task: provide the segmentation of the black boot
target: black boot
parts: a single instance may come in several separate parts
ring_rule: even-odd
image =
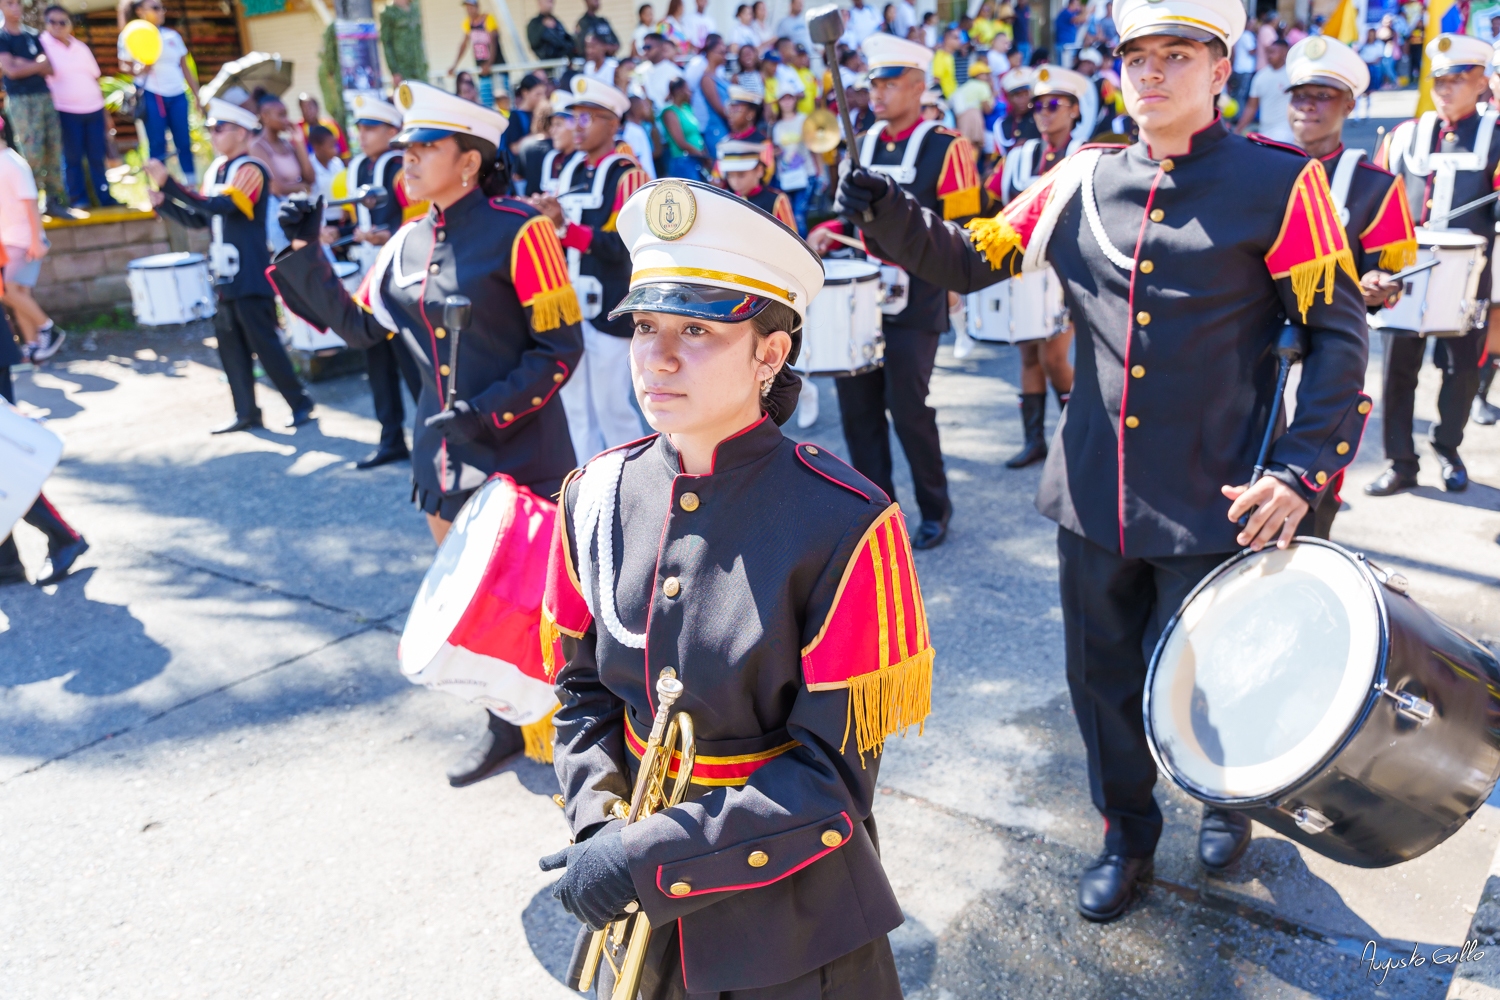
[[[520,728],[487,711],[488,729],[470,749],[467,754],[448,770],[447,777],[452,787],[462,787],[478,782],[491,775],[507,760],[524,749],[524,737]]]
[[[48,565],[43,568],[38,580],[38,585],[50,585],[64,578],[78,558],[90,548],[87,541],[69,525],[43,495],[39,496],[24,517],[26,522],[44,533],[48,540]]]
[[[1065,392],[1059,390],[1053,385],[1053,392],[1058,403],[1060,413],[1066,409],[1071,395],[1071,391]]]
[[[1079,881],[1077,907],[1080,915],[1093,922],[1109,922],[1124,914],[1140,885],[1149,885],[1154,876],[1154,863],[1152,858],[1129,858],[1113,854],[1103,854],[1084,871]]]
[[[1045,459],[1047,455],[1047,448],[1044,425],[1046,392],[1040,393],[1023,393],[1020,397],[1020,404],[1025,444],[1022,450],[1004,464],[1009,468],[1023,468]]]
[[[1495,378],[1497,363],[1500,363],[1500,358],[1491,358],[1481,370],[1478,391],[1471,407],[1471,421],[1477,425],[1490,426],[1500,422],[1500,408],[1487,402],[1487,394]]]
[[[25,568],[20,558],[17,546],[12,536],[8,535],[0,543],[0,586],[11,584],[28,582]]]
[[[1242,813],[1205,806],[1199,832],[1198,850],[1201,863],[1211,871],[1222,871],[1241,857],[1251,842],[1251,821]]]

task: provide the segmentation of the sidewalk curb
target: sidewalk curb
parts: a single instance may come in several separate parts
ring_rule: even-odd
[[[1500,848],[1497,849],[1465,940],[1478,941],[1478,947],[1483,949],[1475,958],[1456,967],[1446,996],[1448,1000],[1500,1000]]]

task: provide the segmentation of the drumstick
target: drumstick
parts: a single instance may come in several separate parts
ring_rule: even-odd
[[[830,230],[824,230],[825,234],[830,238],[845,245],[866,252],[866,248],[862,240],[848,237]]]
[[[1435,257],[1432,261],[1413,265],[1388,276],[1382,280],[1382,284],[1398,284],[1407,278],[1436,266],[1441,262]]]

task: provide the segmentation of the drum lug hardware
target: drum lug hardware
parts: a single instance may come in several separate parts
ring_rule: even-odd
[[[1311,835],[1316,835],[1322,833],[1332,826],[1333,822],[1320,812],[1309,807],[1303,806],[1290,811],[1291,816],[1300,830]]]
[[[1390,690],[1383,681],[1376,691],[1396,702],[1396,711],[1403,716],[1419,724],[1424,724],[1430,721],[1434,713],[1434,707],[1429,701],[1407,692]]]
[[[1392,591],[1405,595],[1408,591],[1409,582],[1402,574],[1389,571],[1371,561],[1362,553],[1357,553],[1356,558],[1367,565],[1380,583]]]

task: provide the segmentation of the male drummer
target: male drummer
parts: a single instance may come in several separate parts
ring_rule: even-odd
[[[1436,110],[1400,125],[1388,135],[1376,159],[1404,182],[1418,225],[1426,229],[1466,231],[1484,238],[1487,261],[1494,256],[1496,205],[1490,203],[1456,215],[1449,211],[1493,192],[1500,159],[1500,142],[1494,139],[1497,111],[1477,112],[1477,102],[1488,94],[1487,69],[1492,51],[1489,42],[1469,36],[1445,33],[1429,41],[1425,50],[1432,76],[1432,97]],[[1468,488],[1468,474],[1458,450],[1478,387],[1490,310],[1483,307],[1474,318],[1470,332],[1462,336],[1439,338],[1434,346],[1434,364],[1444,372],[1437,402],[1438,419],[1429,429],[1429,443],[1437,456],[1444,488],[1455,493]],[[1426,349],[1426,339],[1387,333],[1383,336],[1384,374],[1382,406],[1384,445],[1390,467],[1364,489],[1369,496],[1388,496],[1416,486],[1419,461],[1413,442],[1413,406],[1418,377]],[[1489,306],[1493,272],[1487,264],[1482,270],[1476,299]]]
[[[1350,47],[1328,36],[1311,36],[1292,46],[1285,61],[1290,83],[1289,123],[1298,145],[1325,165],[1335,206],[1343,217],[1348,243],[1354,252],[1366,307],[1373,310],[1400,296],[1400,286],[1386,281],[1389,274],[1415,262],[1417,246],[1404,185],[1391,174],[1371,163],[1363,149],[1346,149],[1341,141],[1344,122],[1369,84],[1368,66]],[[1339,505],[1343,474],[1334,477],[1300,527],[1298,533],[1328,539]]]
[[[333,185],[333,196],[341,199],[368,185],[379,185],[389,194],[385,203],[374,209],[361,205],[349,206],[353,221],[335,232],[353,237],[348,258],[360,265],[360,274],[369,270],[381,248],[405,221],[408,200],[402,180],[402,151],[390,147],[402,124],[402,113],[391,103],[361,94],[354,103],[359,151]],[[400,385],[403,379],[414,401],[421,396],[421,372],[404,344],[384,340],[364,351],[375,414],[382,427],[378,450],[355,465],[362,470],[410,459],[404,431],[405,417]],[[416,206],[418,215],[426,206]]]
[[[783,190],[764,184],[763,146],[758,142],[731,139],[718,143],[716,167],[728,187],[733,193],[759,207],[795,231],[798,227],[790,200]]]
[[[888,410],[909,465],[922,519],[910,542],[917,550],[935,547],[945,539],[952,508],[943,463],[935,410],[926,403],[940,336],[950,328],[947,293],[941,281],[898,274],[895,267],[882,269],[882,282],[908,284],[905,307],[886,307],[883,325],[885,344],[883,367],[836,380],[843,429],[853,466],[894,498]],[[871,105],[879,119],[873,128],[855,139],[860,162],[893,178],[923,206],[938,213],[942,219],[968,220],[980,210],[980,185],[972,149],[958,133],[923,120],[922,98],[933,52],[920,44],[879,32],[866,39],[861,46],[870,69]],[[828,233],[843,231],[845,224],[836,220],[814,229],[807,242],[824,256],[837,245]]]
[[[629,317],[609,318],[609,313],[628,291],[631,277],[630,255],[616,230],[616,216],[627,199],[650,179],[631,155],[617,151],[615,137],[630,106],[629,97],[613,87],[582,75],[573,78],[570,111],[578,154],[569,159],[558,178],[557,193],[537,193],[528,200],[557,226],[583,314],[584,355],[560,393],[578,461],[642,436],[642,424],[633,405],[628,353],[633,328]]]
[[[1091,795],[1105,822],[1104,851],[1080,879],[1078,908],[1088,920],[1109,921],[1125,913],[1137,884],[1148,880],[1163,820],[1152,793],[1157,774],[1144,733],[1142,702],[1148,657],[1169,618],[1201,577],[1242,546],[1288,545],[1307,508],[1351,458],[1371,402],[1360,394],[1367,358],[1364,307],[1354,266],[1320,166],[1292,148],[1233,135],[1213,108],[1231,73],[1229,53],[1245,26],[1240,0],[1115,0],[1126,110],[1140,126],[1141,141],[1129,147],[1079,150],[992,219],[974,220],[966,231],[926,213],[876,173],[857,169],[840,182],[837,208],[845,216],[874,215],[863,227],[871,252],[966,292],[1049,263],[1061,277],[1078,336],[1075,386],[1045,466],[1036,505],[1057,523],[1068,682],[1087,753]],[[1288,317],[1306,328],[1309,340],[1293,422],[1272,446],[1263,478],[1249,483],[1271,402],[1277,363],[1271,351]],[[1249,844],[1249,823],[1235,814],[1208,808],[1200,828],[1199,858],[1212,869],[1231,864]]]

